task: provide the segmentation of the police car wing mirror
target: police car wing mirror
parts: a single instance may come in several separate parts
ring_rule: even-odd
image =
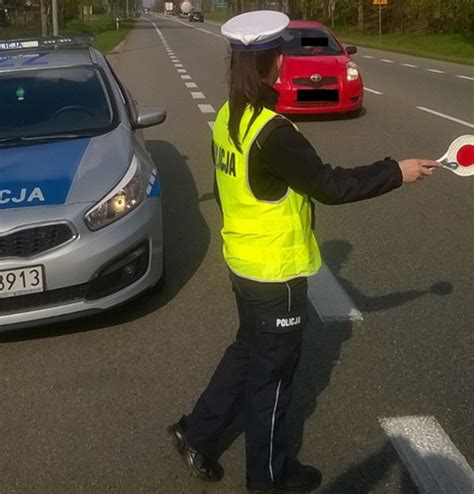
[[[357,47],[353,46],[347,46],[346,49],[347,54],[351,55],[356,54],[358,50]]]
[[[167,114],[166,110],[158,108],[144,108],[139,110],[135,121],[133,127],[136,129],[141,129],[158,125],[162,124],[166,120]]]

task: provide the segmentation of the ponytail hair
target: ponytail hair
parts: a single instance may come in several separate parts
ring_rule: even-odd
[[[279,55],[281,54],[281,48],[273,48],[273,49],[261,51],[232,51],[229,75],[230,94],[229,99],[230,116],[229,121],[229,133],[232,140],[237,149],[241,152],[240,131],[240,125],[242,117],[249,104],[254,110],[247,132],[255,120],[263,110],[264,102],[264,90],[265,84],[262,80],[269,76]]]

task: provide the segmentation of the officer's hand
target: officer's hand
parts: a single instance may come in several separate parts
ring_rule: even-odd
[[[413,183],[419,180],[423,180],[427,176],[431,176],[433,173],[433,169],[438,168],[442,168],[442,165],[439,163],[431,160],[419,159],[409,159],[398,162],[402,173],[404,183]]]

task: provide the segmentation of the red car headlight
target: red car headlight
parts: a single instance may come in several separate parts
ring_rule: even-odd
[[[352,61],[347,63],[346,68],[346,72],[347,80],[349,81],[353,81],[358,79],[359,77],[359,73],[357,65],[353,62]]]

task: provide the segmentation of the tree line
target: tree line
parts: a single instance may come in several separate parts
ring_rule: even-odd
[[[388,0],[389,6],[383,7],[383,32],[406,33],[433,33],[444,32],[459,33],[474,36],[474,0]],[[328,25],[332,24],[369,32],[378,30],[378,7],[373,7],[373,0],[227,0],[228,13],[233,15],[247,11],[270,8],[286,12],[294,19],[318,20]],[[58,0],[60,25],[72,19],[85,20],[93,13],[108,13],[114,16],[125,16],[129,12],[133,12],[141,7],[143,0]],[[43,31],[47,32],[51,8],[51,0],[39,0]],[[36,1],[31,3],[24,0],[4,0],[3,4],[18,9],[34,9]],[[203,11],[212,11],[215,0],[201,0]],[[155,8],[162,11],[164,1],[155,0]]]
[[[389,5],[383,8],[384,30],[388,32],[413,33],[454,32],[474,35],[474,0],[388,0]],[[378,7],[373,7],[373,0],[229,0],[230,9],[234,13],[250,10],[266,8],[278,8],[289,13],[293,19],[316,19],[328,24],[333,23],[347,27],[355,27],[362,31],[370,31],[378,29]]]

